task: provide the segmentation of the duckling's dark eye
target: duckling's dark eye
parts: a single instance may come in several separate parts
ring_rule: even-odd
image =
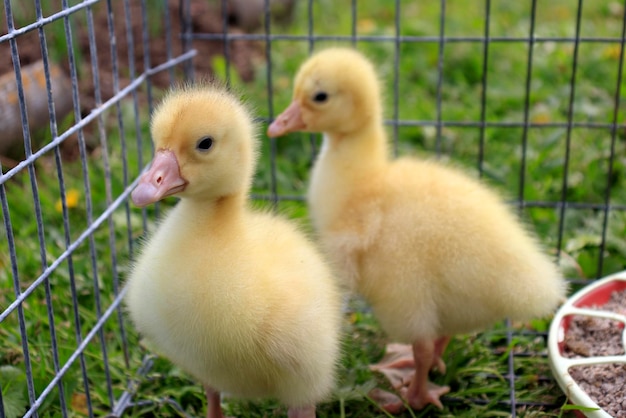
[[[207,151],[212,148],[214,142],[212,137],[208,136],[200,139],[197,144],[196,147],[199,151]]]
[[[327,93],[322,91],[323,92],[317,92],[313,97],[313,101],[318,103],[322,103],[326,102],[328,98],[328,94]]]

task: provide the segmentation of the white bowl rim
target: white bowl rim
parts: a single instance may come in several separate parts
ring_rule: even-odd
[[[600,408],[574,380],[569,373],[569,368],[574,365],[591,364],[599,364],[621,362],[626,363],[626,355],[616,356],[596,357],[574,360],[563,357],[560,353],[559,342],[562,338],[562,329],[561,324],[565,316],[577,313],[577,309],[574,305],[579,299],[607,283],[616,280],[626,281],[626,270],[599,279],[576,292],[560,307],[552,321],[549,331],[548,342],[548,352],[550,367],[560,387],[573,403],[580,406],[600,409],[593,411],[579,411],[591,418],[612,418],[609,414]],[[626,324],[626,317],[617,314],[614,319],[620,320]]]

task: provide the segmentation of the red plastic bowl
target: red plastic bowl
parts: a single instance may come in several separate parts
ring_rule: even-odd
[[[571,403],[590,408],[597,408],[597,410],[584,412],[576,411],[577,415],[581,417],[602,418],[610,418],[610,415],[600,408],[580,387],[569,374],[569,369],[574,366],[579,366],[612,363],[626,363],[626,355],[582,358],[563,358],[564,342],[565,336],[574,315],[582,315],[608,318],[620,322],[623,329],[626,320],[626,316],[615,313],[596,309],[608,303],[612,292],[626,289],[626,270],[603,278],[585,287],[570,297],[567,301],[557,312],[552,322],[549,333],[548,346],[550,366],[557,381],[564,392],[568,397]],[[588,309],[595,306],[594,310]]]

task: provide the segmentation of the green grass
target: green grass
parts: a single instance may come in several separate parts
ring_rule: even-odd
[[[485,154],[482,164],[484,180],[512,200],[557,202],[564,193],[568,202],[602,204],[608,186],[613,205],[626,205],[626,169],[624,132],[618,132],[612,178],[606,178],[611,135],[608,129],[574,128],[568,136],[572,145],[565,191],[563,183],[567,129],[543,126],[528,129],[524,190],[520,190],[522,127],[488,127],[484,133]],[[447,352],[448,373],[444,376],[433,374],[434,381],[452,388],[443,412],[430,408],[403,413],[402,417],[507,417],[509,408],[498,403],[509,398],[508,353],[514,351],[516,401],[563,405],[566,400],[550,376],[544,339],[532,333],[515,332],[512,344],[506,341],[505,327],[501,323],[485,333],[455,337]],[[127,214],[123,205],[112,214],[113,241],[106,221],[93,234],[96,264],[92,265],[89,239],[79,246],[71,258],[74,274],[70,276],[67,259],[49,276],[60,360],[63,365],[77,347],[70,287],[75,287],[83,338],[97,322],[95,288],[99,289],[101,306],[106,309],[114,298],[114,277],[123,281],[129,265],[131,248],[136,248],[143,233],[142,211],[134,208]],[[387,417],[366,395],[370,388],[386,384],[366,366],[382,357],[385,338],[363,301],[354,299],[346,316],[342,365],[333,398],[318,407],[318,417]],[[598,276],[598,259],[602,256],[605,275],[626,268],[626,212],[610,211],[604,254],[599,254],[604,213],[593,209],[569,209],[565,211],[561,261],[569,278],[593,278]],[[148,351],[129,323],[125,322],[129,345],[129,366],[125,361],[116,314],[105,324],[102,341],[98,335],[87,347],[84,358],[88,372],[89,392],[96,417],[110,411],[101,343],[106,346],[114,399],[120,397]],[[619,44],[595,43],[580,46],[573,121],[604,123],[612,121]],[[534,52],[529,118],[532,123],[567,122],[573,49],[570,43],[537,43]],[[445,44],[441,116],[444,121],[478,121],[481,115],[482,43],[452,42]],[[253,188],[255,194],[268,196],[276,176],[276,189],[280,195],[304,195],[314,151],[320,138],[296,134],[276,140],[263,139],[262,154]],[[486,120],[490,122],[523,122],[527,48],[523,43],[492,43],[489,52]],[[436,121],[438,43],[407,42],[400,45],[399,88],[399,116],[401,120]],[[155,401],[130,410],[128,416],[181,416],[166,399],[175,400],[189,415],[202,416],[205,402],[200,385],[165,359],[155,358],[154,368],[139,383],[136,399]],[[431,156],[439,148],[442,157],[478,176],[480,129],[472,127],[444,127],[439,138],[434,126],[407,126],[398,128],[398,152],[402,155]],[[292,76],[308,53],[308,41],[277,41],[272,44],[272,68],[259,62],[255,81],[245,85],[233,72],[230,80],[262,116],[268,116],[267,70],[272,74],[274,116],[290,103]],[[42,268],[29,175],[25,171],[5,184],[17,253],[20,284],[22,291],[41,274]],[[7,415],[18,417],[28,403],[22,347],[16,311],[0,324],[0,382]],[[23,304],[36,393],[40,392],[55,375],[44,289],[41,285]],[[48,265],[64,252],[63,213],[58,209],[59,187],[53,157],[49,154],[34,164],[45,229],[46,261]],[[490,36],[527,36],[530,23],[528,2],[492,1]],[[536,32],[539,36],[573,36],[576,1],[538,2]],[[439,2],[402,1],[401,36],[437,36],[439,29]],[[143,161],[149,161],[148,110],[144,104],[136,116],[129,97],[122,105],[128,176],[132,181],[139,173],[134,118],[140,118]],[[621,11],[608,0],[585,3],[581,36],[621,36]],[[446,4],[446,36],[483,36],[483,5],[450,0]],[[358,2],[357,27],[361,35],[395,35],[393,7],[385,0]],[[68,210],[72,243],[88,226],[86,194],[80,162],[62,164],[67,189],[77,192],[76,202]],[[351,35],[349,5],[323,0],[314,3],[314,34]],[[387,118],[393,118],[394,42],[360,42],[357,46],[376,62],[385,83]],[[560,212],[552,207],[525,207],[521,213],[549,251],[556,255]],[[115,198],[124,188],[121,137],[114,108],[103,117],[113,177],[110,187]],[[88,175],[95,218],[107,207],[102,148],[88,156]],[[244,401],[228,399],[225,405],[227,414],[250,418],[284,416],[285,408],[274,401]],[[71,416],[85,416],[85,392],[80,366],[73,364],[62,381]],[[0,240],[0,311],[15,299],[7,240]],[[303,202],[281,201],[276,209],[307,225],[307,211]],[[532,406],[518,408],[519,416],[567,416],[567,409]],[[275,30],[298,35],[308,34],[304,3],[290,28]],[[56,388],[40,410],[40,417],[61,416]],[[547,330],[548,320],[515,325],[517,331]],[[86,129],[86,142],[100,143],[96,126]],[[154,228],[155,207],[147,210],[149,228]],[[118,260],[117,271],[112,270],[111,257],[114,249]],[[223,78],[226,66],[216,60],[215,67]],[[273,147],[277,153],[274,167],[269,159]],[[64,53],[61,44],[52,56]],[[172,200],[160,206],[166,211]],[[318,42],[315,49],[330,43]]]

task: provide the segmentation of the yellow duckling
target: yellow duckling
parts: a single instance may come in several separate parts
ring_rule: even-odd
[[[333,388],[335,368],[338,360],[341,316],[339,294],[330,270],[314,247],[294,225],[274,215],[251,211],[247,199],[257,155],[257,140],[251,116],[236,98],[224,90],[205,83],[172,90],[157,108],[150,124],[156,152],[150,169],[142,177],[131,198],[137,206],[143,206],[174,194],[181,198],[147,242],[133,268],[128,283],[127,304],[131,319],[141,333],[157,347],[158,351],[202,382],[206,388],[208,418],[221,418],[220,391],[247,398],[276,397],[289,407],[289,418],[315,418],[315,404],[326,397]]]
[[[547,315],[555,309],[566,293],[566,285],[554,264],[541,251],[536,242],[497,195],[475,179],[437,162],[403,158],[391,162],[383,122],[379,82],[372,64],[361,54],[352,49],[330,48],[314,55],[301,66],[295,78],[292,104],[268,127],[268,135],[275,137],[297,130],[324,133],[323,145],[313,169],[308,195],[311,217],[325,251],[340,271],[342,278],[369,301],[382,327],[392,340],[411,344],[415,370],[411,376],[398,376],[397,370],[408,365],[402,360],[377,367],[393,376],[396,387],[413,408],[419,409],[430,403],[442,408],[440,396],[448,392],[449,387],[438,387],[427,381],[430,368],[446,369],[441,357],[451,335],[484,329],[502,318],[523,319]],[[403,404],[397,399],[385,406],[390,411],[397,411]]]

